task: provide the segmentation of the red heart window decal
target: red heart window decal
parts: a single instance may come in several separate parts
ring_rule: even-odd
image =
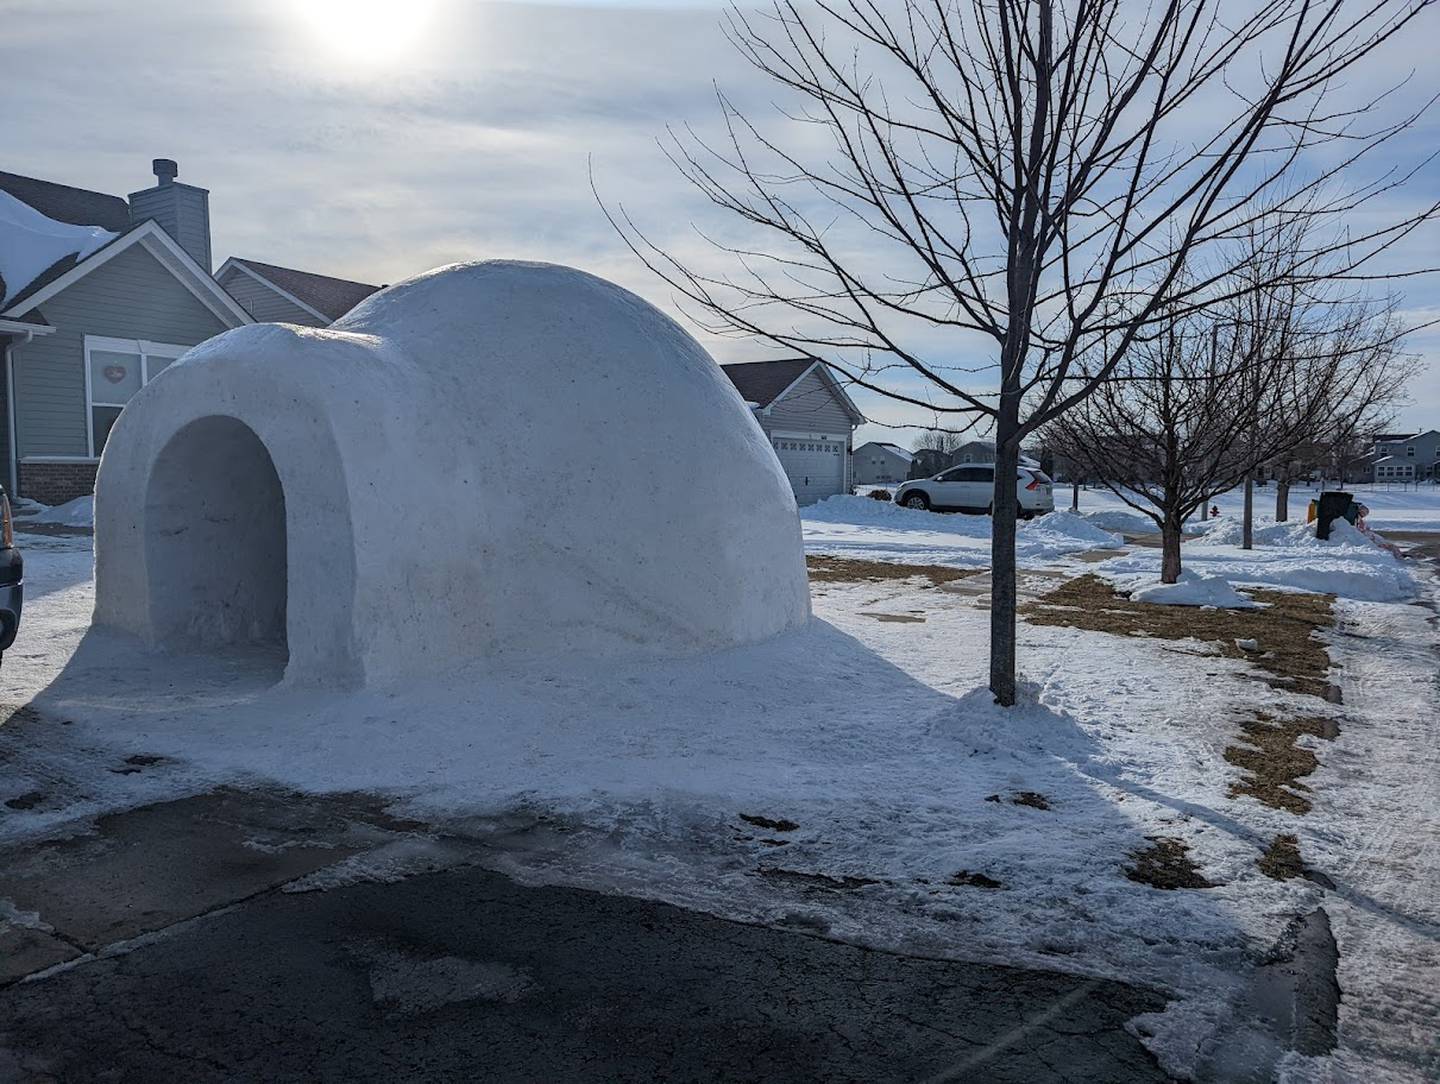
[[[128,372],[127,367],[122,365],[108,365],[103,370],[103,375],[108,382],[118,385],[124,380]]]

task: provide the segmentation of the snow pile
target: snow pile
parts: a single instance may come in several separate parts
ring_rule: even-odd
[[[1050,540],[1057,551],[1063,551],[1071,543],[1082,543],[1085,548],[1122,548],[1124,543],[1122,538],[1088,519],[1068,511],[1055,511],[1019,525],[1019,531],[1024,542],[1038,541],[1042,538]]]
[[[1123,591],[1128,591],[1132,600],[1156,604],[1234,609],[1258,608],[1263,605],[1237,592],[1227,580],[1218,576],[1206,576],[1184,569],[1174,584],[1156,583],[1146,574],[1129,577],[1117,577],[1112,581]]]
[[[870,497],[840,494],[832,496],[801,510],[801,519],[808,523],[829,523],[859,526],[876,526],[897,530],[921,530],[929,532],[948,533],[974,538],[989,537],[989,521],[987,517],[940,513],[906,507],[891,501],[882,501]]]
[[[1316,539],[1314,525],[1303,522],[1285,522],[1279,523],[1257,518],[1252,525],[1252,541],[1255,546],[1303,548]],[[1243,520],[1232,517],[1224,517],[1206,522],[1210,524],[1197,544],[1239,546],[1243,544]]]
[[[1402,601],[1413,597],[1417,586],[1409,566],[1378,547],[1346,521],[1334,523],[1330,540],[1317,540],[1310,524],[1256,521],[1253,533],[1254,549],[1240,548],[1241,523],[1228,517],[1216,521],[1207,533],[1182,545],[1182,564],[1187,571],[1234,584],[1248,584],[1322,593],[1366,601]],[[1134,585],[1136,574],[1148,574],[1152,583],[1158,577],[1161,557],[1159,549],[1144,549],[1125,554],[1097,568],[1098,573],[1118,585]]]
[[[27,517],[26,522],[84,528],[94,527],[94,498],[90,494],[53,507],[44,507],[36,513]]]
[[[948,565],[958,567],[985,567],[990,564],[991,524],[990,516],[931,512],[859,496],[837,495],[801,510],[801,523],[808,552],[904,563]],[[1016,541],[1017,560],[1030,565],[1049,564],[1075,553],[1097,548],[1117,548],[1123,544],[1119,538],[1070,513],[1056,512],[1019,524]]]
[[[1105,531],[1131,535],[1141,535],[1157,533],[1158,528],[1152,519],[1138,512],[1124,508],[1095,510],[1082,510],[1077,514],[1093,525]],[[1086,502],[1086,496],[1082,495],[1081,502],[1083,506]]]
[[[758,641],[808,621],[809,595],[794,494],[764,433],[727,377],[698,343],[660,310],[610,282],[558,265],[490,260],[438,269],[377,292],[326,331],[265,323],[234,329],[193,349],[132,399],[109,437],[96,486],[96,625],[134,634],[149,644],[228,649],[238,643],[284,643],[288,683],[367,686],[449,673],[480,658],[668,657]]]
[[[119,235],[97,226],[72,225],[49,218],[6,191],[0,190],[0,273],[4,286],[0,296],[10,299],[17,297],[40,275],[63,258],[72,255],[82,260]]]

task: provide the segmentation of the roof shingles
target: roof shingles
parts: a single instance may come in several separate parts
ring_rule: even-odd
[[[332,321],[340,318],[365,299],[383,287],[283,267],[254,260],[233,257],[234,261],[319,312]]]

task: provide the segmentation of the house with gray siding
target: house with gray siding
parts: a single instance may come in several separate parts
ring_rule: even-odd
[[[11,492],[53,504],[92,491],[97,462],[111,427],[130,397],[192,346],[230,328],[252,322],[250,315],[210,276],[208,193],[177,182],[174,162],[158,159],[154,164],[157,184],[126,199],[0,172],[0,196],[10,214],[0,224],[0,246],[9,246],[5,267],[23,266],[18,253],[43,250],[76,226],[109,238],[92,250],[88,245],[60,257],[26,281],[5,282],[0,292],[0,345],[4,354],[4,480]]]
[[[1373,481],[1380,482],[1440,481],[1440,431],[1431,430],[1413,434],[1378,434],[1374,444]]]
[[[915,461],[915,453],[894,444],[886,442],[869,442],[853,450],[852,458],[853,482],[857,485],[872,485],[898,483],[908,480]]]
[[[848,493],[853,482],[851,468],[852,431],[866,420],[826,364],[808,359],[788,359],[776,361],[725,365],[723,369],[751,409],[771,443],[795,493],[798,505],[808,505],[836,494]]]
[[[254,260],[230,257],[215,274],[216,279],[258,322],[280,322],[325,328],[347,313],[363,300],[383,287],[294,269]]]
[[[125,198],[0,171],[0,344],[4,365],[0,428],[3,481],[11,493],[54,504],[91,492],[99,459],[110,430],[128,400],[190,347],[231,328],[258,321],[325,327],[380,287],[255,261],[231,258],[212,276],[209,191],[179,181],[176,162],[158,158],[152,165],[157,183]]]

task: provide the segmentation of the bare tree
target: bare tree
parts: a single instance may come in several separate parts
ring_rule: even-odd
[[[1153,519],[1162,537],[1162,582],[1175,583],[1180,572],[1183,523],[1216,495],[1251,479],[1262,464],[1291,460],[1334,434],[1351,432],[1403,394],[1404,380],[1414,362],[1399,351],[1400,334],[1387,308],[1350,300],[1303,298],[1289,288],[1245,295],[1227,316],[1194,313],[1165,322],[1155,334],[1135,342],[1110,379],[1048,428],[1049,439],[1131,507]],[[1242,309],[1254,324],[1235,321]]]
[[[1016,477],[1021,442],[1100,386],[1158,314],[1182,315],[1222,299],[1230,244],[1270,213],[1300,213],[1336,224],[1334,235],[1289,253],[1274,278],[1292,285],[1312,280],[1320,263],[1341,276],[1368,275],[1369,261],[1437,211],[1433,203],[1358,229],[1355,211],[1407,181],[1415,170],[1390,168],[1369,184],[1348,183],[1360,163],[1407,128],[1418,110],[1375,121],[1388,94],[1336,106],[1330,89],[1436,0],[1272,0],[1246,5],[1210,0],[1162,0],[1148,7],[1110,0],[775,0],[764,12],[730,11],[730,40],[786,100],[782,133],[772,135],[720,94],[727,136],[720,144],[679,132],[666,147],[676,165],[710,202],[753,232],[753,240],[710,239],[731,268],[713,272],[652,242],[621,206],[607,212],[639,256],[673,288],[698,324],[717,333],[747,336],[833,365],[856,385],[994,435],[997,456],[993,505],[990,687],[1002,705],[1015,702]],[[1184,275],[1204,255],[1208,274]]]

